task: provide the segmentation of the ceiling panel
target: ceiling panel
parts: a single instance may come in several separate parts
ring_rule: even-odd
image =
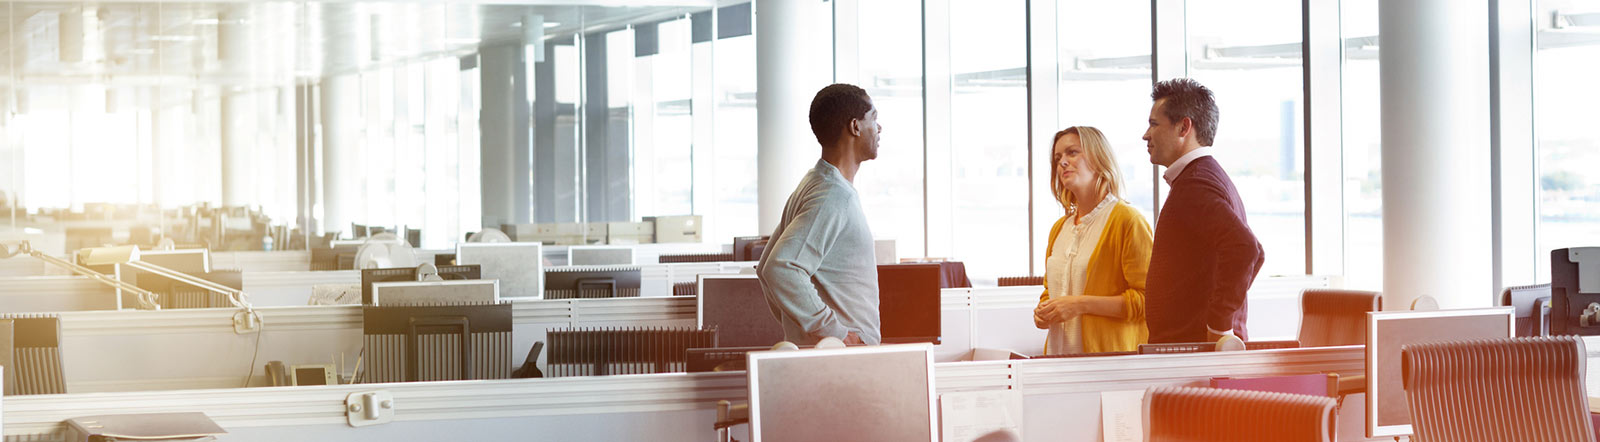
[[[674,18],[708,8],[712,1],[645,1],[643,6],[617,6],[435,2],[6,2],[0,12],[0,80],[8,83],[149,85],[181,83],[243,84],[262,83],[282,84],[293,79],[356,71],[410,61],[468,54],[481,45],[512,44],[522,41],[524,17],[542,17],[546,39]]]

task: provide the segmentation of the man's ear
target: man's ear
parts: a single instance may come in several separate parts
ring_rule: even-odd
[[[1187,138],[1193,135],[1195,129],[1193,120],[1185,116],[1181,121],[1180,127],[1178,135],[1181,137]]]
[[[851,119],[849,128],[852,135],[858,137],[862,135],[861,119]]]

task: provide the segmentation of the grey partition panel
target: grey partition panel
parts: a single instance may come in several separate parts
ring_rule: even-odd
[[[0,317],[12,321],[12,341],[11,366],[7,368],[7,376],[11,378],[15,388],[5,390],[4,395],[59,394],[66,393],[60,345],[60,321],[56,315],[9,315]]]
[[[862,347],[845,350],[805,350],[757,352],[749,353],[750,413],[753,440],[769,442],[792,441],[864,440],[883,441],[938,441],[931,345],[913,344],[904,346]],[[898,347],[920,347],[914,351]]]
[[[462,243],[458,245],[456,261],[459,265],[476,264],[481,266],[482,278],[500,280],[499,290],[502,298],[532,297],[537,298],[542,297],[544,292],[543,257],[542,246],[538,243]]]

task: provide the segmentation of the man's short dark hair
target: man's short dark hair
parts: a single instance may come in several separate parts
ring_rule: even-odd
[[[1152,101],[1167,99],[1161,110],[1164,116],[1175,124],[1180,122],[1182,118],[1188,118],[1192,121],[1200,146],[1211,146],[1216,134],[1219,117],[1219,112],[1214,100],[1212,91],[1192,79],[1185,78],[1156,82],[1152,95]]]
[[[837,142],[840,135],[852,119],[864,119],[866,114],[871,108],[870,97],[862,88],[849,84],[840,83],[826,86],[816,94],[810,106],[809,113],[810,126],[819,143],[826,148]]]

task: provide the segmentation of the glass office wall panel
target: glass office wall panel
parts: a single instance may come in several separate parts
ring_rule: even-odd
[[[1383,240],[1381,162],[1381,117],[1378,45],[1378,0],[1343,0],[1340,4],[1344,59],[1341,90],[1342,116],[1345,226],[1345,286],[1352,289],[1381,291],[1383,283]]]
[[[1221,115],[1214,142],[1215,157],[1232,178],[1245,206],[1249,223],[1266,253],[1261,275],[1305,274],[1305,211],[1303,113],[1303,73],[1301,59],[1302,25],[1300,3],[1271,0],[1232,1],[1194,0],[1186,5],[1191,76],[1213,92]]]
[[[755,35],[716,39],[714,48],[715,90],[714,153],[712,167],[714,186],[710,191],[712,206],[706,221],[708,230],[703,236],[720,242],[738,236],[758,235],[757,175],[756,54]]]
[[[1594,166],[1600,163],[1600,135],[1593,131],[1594,101],[1600,94],[1600,84],[1594,81],[1594,72],[1600,72],[1600,16],[1591,2],[1543,0],[1537,2],[1535,11],[1537,35],[1534,57],[1534,121],[1537,155],[1538,216],[1536,238],[1537,243],[1538,281],[1549,281],[1549,251],[1562,248],[1600,245],[1600,170]]]
[[[634,168],[635,180],[634,204],[637,216],[692,214],[692,168],[691,157],[693,116],[689,109],[693,85],[691,81],[691,21],[685,17],[648,26],[639,38],[655,43],[653,48],[635,48],[633,88],[634,101],[632,112]]]
[[[1103,132],[1108,140],[1123,180],[1122,197],[1140,211],[1154,225],[1154,172],[1142,137],[1147,125],[1151,86],[1150,2],[1104,2],[1076,0],[1061,3],[1058,8],[1059,63],[1061,69],[1058,104],[1060,129],[1075,126],[1091,126]],[[1053,147],[1035,146],[1035,157],[1047,156]],[[1065,209],[1056,204],[1058,215],[1064,215]],[[1036,198],[1055,199],[1050,195],[1035,195]],[[1048,232],[1035,225],[1035,230],[1042,235]]]
[[[691,159],[693,144],[692,133],[694,116],[691,110],[691,101],[693,93],[691,39],[691,19],[677,19],[661,23],[657,27],[658,53],[636,58],[637,86],[635,92],[641,96],[635,107],[635,161],[636,173],[649,176],[649,180],[641,177],[636,188],[636,207],[640,216],[693,214],[693,166]],[[651,99],[643,99],[646,92]]]
[[[896,240],[896,253],[903,257],[924,257],[924,168],[923,103],[920,1],[910,0],[859,1],[858,49],[858,82],[870,95],[878,112],[878,122],[882,127],[879,157],[865,164],[857,178],[857,188],[874,237]]]
[[[953,184],[951,224],[953,228],[952,258],[966,262],[967,270],[976,283],[988,283],[998,277],[1030,274],[1028,152],[1026,66],[1026,6],[1023,0],[986,1],[958,0],[950,2],[950,58],[952,78],[951,119],[952,167],[950,171],[930,172],[930,179],[949,179]]]

